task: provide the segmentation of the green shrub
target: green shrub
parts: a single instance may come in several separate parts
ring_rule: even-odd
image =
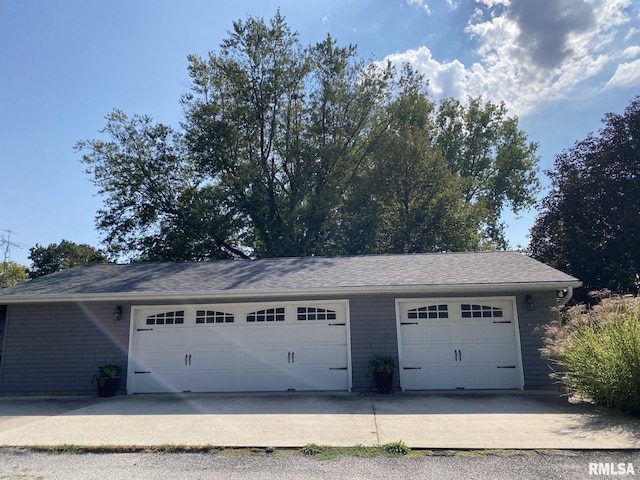
[[[85,453],[85,451],[82,447],[75,445],[68,444],[64,444],[64,445],[52,447],[51,452],[54,453],[70,455],[76,455]]]
[[[555,362],[560,368],[552,375],[563,383],[573,392],[591,399],[595,404],[640,417],[640,298],[631,296],[608,296],[602,297],[598,304],[593,307],[581,305],[569,308],[545,329],[545,346],[542,350],[543,355]]]
[[[400,441],[387,443],[388,444],[383,445],[383,449],[388,453],[402,455],[407,455],[411,450],[401,439]]]
[[[319,454],[322,450],[318,445],[311,443],[313,444],[308,444],[304,446],[300,449],[301,453],[305,455],[315,455]]]

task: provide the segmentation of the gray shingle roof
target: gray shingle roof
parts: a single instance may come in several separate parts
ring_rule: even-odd
[[[14,287],[0,290],[0,302],[34,301],[108,297],[149,298],[186,296],[217,297],[242,294],[249,295],[298,293],[363,292],[397,291],[421,289],[425,291],[466,291],[525,287],[532,288],[549,289],[580,286],[580,282],[573,277],[516,252],[469,252],[461,253],[284,258],[185,263],[108,264],[80,266],[48,275]]]

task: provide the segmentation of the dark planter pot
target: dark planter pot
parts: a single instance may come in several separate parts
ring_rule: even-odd
[[[388,372],[382,371],[375,371],[374,375],[377,393],[387,394],[392,393],[393,377],[393,371]]]
[[[119,381],[119,377],[107,377],[97,380],[98,390],[98,397],[110,397],[114,396],[118,386]]]

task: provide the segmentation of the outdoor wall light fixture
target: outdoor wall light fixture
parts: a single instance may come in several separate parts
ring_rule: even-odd
[[[114,310],[113,313],[113,319],[114,321],[118,321],[121,319],[122,311],[122,306],[118,305],[117,305]]]
[[[526,295],[525,300],[525,304],[526,302],[529,311],[534,311],[535,309],[535,303],[533,297],[530,295]]]

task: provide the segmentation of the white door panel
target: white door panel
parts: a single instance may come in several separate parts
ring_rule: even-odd
[[[292,375],[295,386],[295,390],[335,390],[335,385],[340,385],[348,382],[347,374],[347,370],[322,368],[314,369],[295,369]]]
[[[482,343],[487,342],[496,343],[512,343],[513,339],[513,323],[495,323],[483,321],[474,322],[473,319],[466,320],[455,326],[458,327],[456,341],[467,343]]]
[[[348,348],[347,304],[343,301],[307,308],[304,301],[283,307],[258,304],[164,307],[139,307],[135,311],[133,337],[130,359],[130,380],[129,391],[137,393],[154,392],[276,391],[287,390],[348,390],[350,375]],[[286,315],[280,310],[273,317],[267,308],[284,308]],[[258,318],[273,318],[273,321],[259,321]],[[253,316],[253,322],[246,321],[248,314]]]
[[[221,346],[242,344],[242,331],[226,327],[207,328],[198,326],[188,334],[192,336],[191,342],[193,345],[200,346],[217,347]]]
[[[143,351],[149,349],[163,349],[184,346],[184,331],[180,330],[172,330],[150,329],[146,331],[141,331],[136,335],[137,339],[137,346],[139,351]]]
[[[412,386],[412,389],[418,390],[431,389],[454,389],[457,387],[453,374],[453,368],[449,366],[426,365],[418,368],[414,367],[408,370],[403,370],[402,375],[402,382]]]
[[[134,380],[138,393],[154,393],[177,392],[185,391],[186,387],[184,380],[184,372],[164,370],[163,371],[154,373],[137,373]]]
[[[485,298],[470,299],[445,299],[401,300],[397,302],[399,337],[401,386],[404,390],[475,388],[521,388],[522,384],[514,303],[510,300]]]
[[[265,346],[272,345],[284,345],[288,344],[288,334],[287,325],[281,324],[268,325],[266,326],[244,326],[244,342],[246,346],[259,345]]]
[[[189,350],[193,352],[187,355],[191,355],[189,367],[200,369],[208,369],[216,371],[228,369],[232,371],[239,361],[239,357],[234,349],[227,347],[229,346],[216,347],[205,349],[201,347],[200,349],[192,348]]]
[[[313,348],[296,348],[292,352],[292,363],[298,368],[304,368],[317,369],[325,366],[332,367],[346,367],[346,356],[344,348],[340,346],[325,345]]]
[[[213,391],[220,392],[229,392],[238,391],[237,384],[236,373],[221,369],[217,370],[208,369],[203,371],[193,370],[188,372],[188,387],[184,389],[193,392],[209,392]]]
[[[508,345],[501,343],[489,342],[485,342],[480,344],[467,344],[458,348],[458,362],[467,365],[479,365],[484,364],[496,366],[505,365],[515,365],[515,349],[512,345]]]
[[[451,361],[454,354],[454,350],[452,346],[448,345],[430,344],[412,344],[403,346],[403,352],[404,366],[409,367],[424,367],[430,365],[444,364],[448,365]]]
[[[463,369],[463,382],[464,388],[475,389],[504,389],[513,388],[519,381],[517,368],[498,368],[494,366],[488,366],[484,367],[471,365]]]
[[[347,337],[346,326],[338,325],[329,325],[325,324],[315,325],[308,325],[301,325],[293,330],[293,336],[292,340],[296,346],[304,345],[308,344],[313,345],[320,343],[342,345],[346,344]]]
[[[452,343],[454,336],[454,330],[452,325],[439,322],[420,321],[413,324],[407,324],[402,326],[402,328],[411,334],[406,336],[405,343],[408,344],[417,344],[419,345],[427,343],[437,344],[448,343]],[[423,328],[427,326],[430,328]]]

